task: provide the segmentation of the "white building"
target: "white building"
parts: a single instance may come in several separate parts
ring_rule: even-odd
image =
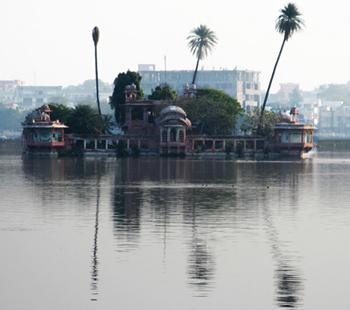
[[[15,103],[22,109],[32,109],[40,106],[44,104],[49,103],[52,98],[62,97],[62,86],[17,86],[15,94]]]
[[[196,85],[201,88],[212,88],[224,91],[224,92],[238,100],[243,108],[248,109],[259,106],[261,93],[260,88],[260,73],[256,71],[240,70],[235,69],[231,70],[226,70],[199,70],[197,74]],[[182,70],[160,71],[155,70],[155,65],[149,64],[142,64],[138,66],[138,71],[142,77],[141,83],[141,87],[146,95],[150,95],[153,89],[163,83],[167,84],[179,94],[182,94],[186,84],[190,84],[192,81],[194,70]]]

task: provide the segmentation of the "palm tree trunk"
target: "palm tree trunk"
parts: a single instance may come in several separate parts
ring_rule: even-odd
[[[96,87],[96,95],[98,110],[100,116],[101,118],[101,111],[99,97],[99,89],[98,76],[98,72],[97,55],[97,44],[95,44],[95,71]]]
[[[197,61],[196,66],[193,77],[192,84],[195,84],[195,82],[197,74],[199,64],[200,58],[199,56],[197,59]]]
[[[263,104],[261,110],[258,127],[258,134],[262,126],[263,116],[269,93],[272,83],[276,70],[278,64],[284,47],[286,40],[286,38],[284,37],[279,53],[275,64],[268,86],[265,96]]]

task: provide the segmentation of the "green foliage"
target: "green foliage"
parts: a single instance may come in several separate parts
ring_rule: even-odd
[[[102,134],[106,132],[110,124],[111,120],[109,116],[104,116],[100,117],[99,112],[88,105],[78,105],[73,109],[69,115],[67,120],[67,124],[69,127],[69,131],[78,134]]]
[[[258,124],[258,131],[260,131],[262,126],[263,117],[266,105],[270,90],[279,61],[281,55],[286,41],[290,39],[294,32],[301,30],[304,24],[303,20],[301,18],[301,14],[295,4],[289,2],[282,10],[281,8],[281,13],[277,19],[275,27],[278,32],[284,35],[284,37],[277,59],[275,63],[269,83],[261,109],[260,120]]]
[[[49,104],[51,111],[52,109],[51,118],[53,120],[59,120],[69,127],[66,131],[67,133],[86,134],[98,134],[105,133],[108,129],[110,125],[111,121],[111,117],[107,115],[103,115],[100,117],[97,110],[93,108],[89,105],[85,105],[81,104],[74,108],[70,108],[64,105],[60,104]]]
[[[50,109],[52,110],[51,115],[50,115],[52,120],[60,120],[58,121],[65,123],[63,124],[67,124],[68,120],[73,109],[63,104],[51,103],[53,104],[49,104]]]
[[[5,130],[21,131],[21,123],[25,117],[25,113],[20,112],[17,110],[10,109],[3,107],[0,104],[0,131]]]
[[[123,106],[125,103],[125,87],[128,85],[135,84],[137,92],[137,99],[143,98],[143,92],[141,89],[140,85],[142,77],[137,72],[129,71],[129,70],[125,73],[119,73],[117,77],[114,81],[114,88],[112,96],[110,98],[110,104],[115,113],[115,117],[118,124],[122,125],[125,121],[125,112]]]
[[[188,117],[194,126],[194,132],[198,134],[231,134],[238,116],[243,112],[238,101],[221,91],[212,89],[198,89],[196,98],[187,98],[180,101],[178,105],[182,107],[186,112]]]
[[[196,56],[197,60],[195,69],[192,81],[192,84],[194,84],[196,79],[198,69],[199,61],[205,58],[213,48],[217,42],[217,38],[214,32],[204,25],[200,25],[200,26],[192,30],[190,34],[187,38],[189,40],[188,45],[192,54]]]
[[[164,84],[159,86],[158,86],[154,89],[156,90],[152,90],[152,94],[148,97],[150,100],[175,100],[177,96],[176,91],[171,88],[168,84]]]
[[[304,24],[303,20],[301,18],[301,14],[295,4],[292,3],[288,3],[282,10],[281,8],[281,13],[277,19],[275,29],[280,33],[284,35],[284,40],[288,40],[293,34],[293,33],[299,31],[297,30],[301,30]]]
[[[211,30],[205,25],[200,25],[200,26],[192,30],[190,35],[186,38],[189,40],[188,45],[193,55],[196,55],[197,59],[201,60],[206,57],[217,42],[217,38],[214,32]]]
[[[262,121],[262,125],[258,132],[258,127],[260,116],[259,110],[257,109],[245,115],[241,126],[241,130],[247,133],[248,132],[254,135],[260,134],[264,137],[271,138],[274,132],[274,127],[277,123],[282,122],[282,115],[271,111],[266,111],[263,115]]]

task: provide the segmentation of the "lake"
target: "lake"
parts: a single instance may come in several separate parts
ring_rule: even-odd
[[[305,309],[349,309],[350,267],[350,251],[347,247],[350,241],[350,152],[320,151],[312,160],[296,161],[205,160],[154,158],[33,158],[3,152],[0,156],[0,241],[1,247],[0,308],[5,310],[78,309],[278,309],[284,308]]]

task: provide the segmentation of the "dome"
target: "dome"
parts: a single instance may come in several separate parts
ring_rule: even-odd
[[[161,110],[160,115],[163,116],[169,113],[176,113],[180,114],[184,117],[186,118],[187,116],[186,112],[181,108],[177,106],[172,105],[170,106],[169,106]]]
[[[181,124],[186,126],[187,127],[191,127],[191,122],[187,117],[187,115],[185,111],[181,108],[177,106],[172,105],[164,108],[161,110],[159,118],[157,120],[158,124],[171,124],[169,123],[176,124]]]

